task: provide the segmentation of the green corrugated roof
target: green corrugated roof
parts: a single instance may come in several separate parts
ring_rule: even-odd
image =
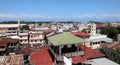
[[[55,46],[68,44],[72,44],[85,42],[85,40],[76,36],[73,35],[69,32],[63,32],[59,34],[57,34],[48,38],[49,40],[52,44],[53,45]]]

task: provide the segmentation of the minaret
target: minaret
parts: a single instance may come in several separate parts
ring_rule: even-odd
[[[18,33],[20,30],[20,17],[18,15]]]
[[[37,22],[35,22],[35,30],[37,30]]]
[[[90,27],[90,34],[92,35],[96,35],[96,24],[92,23]]]

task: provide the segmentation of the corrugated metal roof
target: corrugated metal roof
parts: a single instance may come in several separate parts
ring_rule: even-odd
[[[98,39],[93,39],[89,41],[92,42],[97,42],[101,41],[108,42],[112,42],[114,41],[110,38],[102,38]]]
[[[61,45],[72,44],[85,42],[85,40],[76,36],[73,35],[69,32],[64,32],[57,34],[48,38],[49,40],[52,44],[52,45],[56,46]]]
[[[95,65],[97,64],[98,65],[120,65],[106,58],[99,58],[97,59],[92,59],[93,62],[90,64]]]
[[[18,54],[20,55],[16,55],[4,56],[0,56],[0,65],[22,65],[23,61],[23,54]]]

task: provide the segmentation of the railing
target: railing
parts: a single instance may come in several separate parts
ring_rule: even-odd
[[[70,57],[75,56],[84,55],[84,51],[80,51],[76,52],[66,53],[62,54],[63,56]]]
[[[0,48],[0,51],[5,51],[5,48]]]
[[[61,61],[63,61],[63,56],[61,56],[55,53],[54,52],[51,47],[50,49],[52,53],[56,59],[56,60]]]
[[[56,58],[58,61],[63,61],[63,56],[57,55]]]
[[[79,52],[75,51],[77,52],[64,53],[61,55],[59,55],[55,53],[54,52],[51,47],[50,49],[52,53],[56,59],[56,60],[63,61],[63,56],[68,57],[77,56],[84,55],[84,51],[83,50],[77,51]]]
[[[17,32],[17,30],[9,30],[6,32]]]
[[[8,46],[8,48],[14,48],[16,46]]]

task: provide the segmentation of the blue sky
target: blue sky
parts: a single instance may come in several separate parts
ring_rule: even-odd
[[[120,0],[0,0],[0,21],[9,20],[17,20],[17,17],[20,16],[21,20],[36,21],[47,21],[51,20],[60,21],[87,21],[91,20],[100,21],[120,21]]]

